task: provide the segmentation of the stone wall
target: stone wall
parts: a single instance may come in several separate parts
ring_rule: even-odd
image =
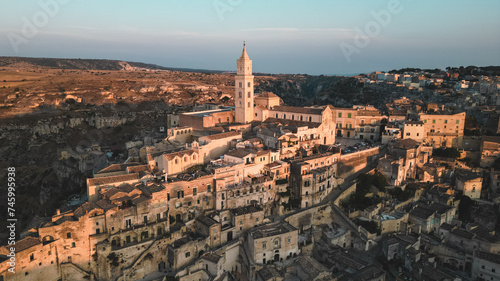
[[[369,149],[341,156],[338,168],[338,176],[344,178],[349,176],[364,168],[369,164],[375,162],[378,158],[380,150],[379,147]]]
[[[333,222],[333,219],[331,207],[328,202],[327,204],[325,204],[310,208],[297,213],[290,216],[284,220],[289,223],[298,229],[299,231],[308,229],[315,225],[328,224]]]

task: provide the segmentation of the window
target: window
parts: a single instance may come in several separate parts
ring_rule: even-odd
[[[251,87],[251,83],[249,82],[247,83],[248,87]]]
[[[98,227],[96,230],[96,234],[100,234],[100,229]]]
[[[447,120],[444,120],[444,124],[447,124]]]
[[[406,136],[410,136],[410,133],[406,133]]]
[[[279,240],[276,239],[274,242],[274,246],[277,247],[279,246]]]
[[[197,188],[193,188],[193,196],[196,196],[197,194]]]
[[[239,221],[239,225],[243,225],[243,221]]]
[[[248,92],[247,95],[248,98],[252,97],[251,96],[251,92]]]
[[[459,124],[459,121],[461,120],[456,120],[456,124]]]
[[[67,234],[67,238],[71,238],[71,233],[69,231]]]
[[[339,118],[343,117],[342,116],[342,112],[339,112],[338,115]]]
[[[217,233],[217,229],[214,228],[213,230],[213,234],[216,234]]]
[[[352,118],[352,114],[350,113],[348,113],[348,118]]]
[[[434,118],[432,121],[433,124],[437,122],[436,121]]]
[[[248,102],[248,108],[250,108],[250,102]]]
[[[207,192],[211,192],[211,186],[209,183],[207,186]]]
[[[131,219],[126,219],[125,223],[126,221],[126,228],[130,228],[131,226]]]
[[[262,248],[265,249],[266,249],[266,245],[267,246],[265,241],[264,243],[263,241]]]
[[[31,254],[30,257],[30,261],[33,261],[34,259],[34,254]]]
[[[242,92],[239,92],[239,98],[242,98]]]
[[[427,119],[423,121],[425,122],[423,123],[427,123]]]
[[[242,85],[242,82],[239,82],[239,86],[241,89]]]
[[[186,258],[189,258],[190,256],[190,252],[186,252],[185,255]]]
[[[288,237],[287,240],[288,243],[291,243],[291,237]]]
[[[71,247],[74,248],[76,247],[76,243],[74,242],[72,242]]]
[[[256,222],[260,221],[259,220],[258,216],[256,219]]]

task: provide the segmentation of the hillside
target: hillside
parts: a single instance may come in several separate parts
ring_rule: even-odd
[[[152,70],[164,70],[190,72],[213,73],[221,73],[225,71],[198,69],[167,67],[147,63],[102,59],[76,59],[54,58],[13,57],[0,57],[0,67],[11,67],[27,69],[34,68],[32,69],[41,68],[63,69],[94,70],[124,70],[129,71]]]

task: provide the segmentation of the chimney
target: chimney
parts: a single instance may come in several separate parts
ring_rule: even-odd
[[[441,108],[441,110],[444,110],[445,109],[445,105],[443,104]]]
[[[56,211],[56,215],[60,215],[60,209],[57,209]]]

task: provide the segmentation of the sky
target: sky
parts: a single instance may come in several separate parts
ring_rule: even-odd
[[[346,0],[342,1],[312,0],[305,1],[285,0],[144,0],[140,1],[128,0],[2,0],[0,12],[0,56],[114,59],[158,64],[162,66],[222,70],[235,70],[244,40],[255,72],[278,73],[337,74],[355,74],[411,67],[428,68],[444,68],[448,66],[475,66],[500,65],[500,0],[467,0]]]

